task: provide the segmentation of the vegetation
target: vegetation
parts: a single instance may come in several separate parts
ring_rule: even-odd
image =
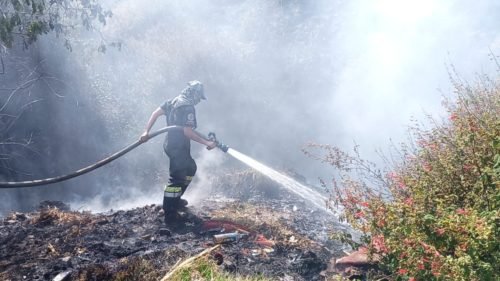
[[[43,124],[30,125],[28,114],[40,120],[47,120],[47,115],[53,115],[55,102],[50,98],[61,99],[67,91],[68,84],[61,78],[63,74],[53,74],[56,67],[49,67],[45,60],[37,58],[31,52],[24,52],[41,36],[51,32],[62,39],[66,48],[71,51],[73,42],[82,42],[82,38],[72,37],[71,31],[80,28],[93,31],[95,25],[104,25],[112,13],[102,8],[98,0],[0,0],[0,73],[1,77],[0,88],[0,166],[2,172],[0,176],[4,180],[15,180],[22,177],[35,176],[37,172],[50,165],[43,163],[42,156],[51,146],[45,138],[36,132],[45,130]],[[90,44],[92,48],[96,48],[101,52],[106,52],[106,45],[121,48],[121,43],[111,42],[105,43],[101,36],[96,46]]]
[[[4,47],[11,48],[16,38],[20,38],[25,48],[37,40],[38,36],[54,31],[57,36],[62,35],[67,35],[69,30],[73,28],[78,24],[82,24],[88,30],[92,29],[92,23],[96,20],[102,24],[106,24],[106,19],[111,16],[111,12],[103,10],[98,0],[52,0],[48,1],[44,0],[0,0],[0,41]],[[65,43],[67,48],[71,49],[70,41],[67,37]]]
[[[181,270],[172,277],[172,281],[193,281],[197,280],[204,281],[258,281],[268,281],[269,279],[259,276],[236,276],[229,273],[223,271],[220,267],[216,265],[215,261],[205,257],[199,259],[189,267],[187,267]]]
[[[380,265],[392,274],[387,278],[394,280],[497,280],[500,269],[499,209],[500,203],[500,89],[500,82],[482,77],[474,87],[455,81],[456,100],[444,102],[449,118],[440,122],[430,119],[433,128],[426,129],[418,123],[410,128],[411,144],[403,144],[391,158],[383,157],[390,166],[390,171],[379,171],[375,164],[361,159],[357,150],[351,155],[333,147],[322,145],[312,145],[304,152],[314,156],[315,148],[327,153],[319,159],[332,165],[340,171],[340,176],[334,179],[332,200],[335,204],[343,206],[343,218],[364,235],[362,240],[375,258],[380,259]]]
[[[224,271],[223,267],[217,265],[217,261],[209,255],[204,255],[196,258],[191,262],[181,267],[177,268],[182,260],[178,260],[176,264],[172,264],[168,272],[174,274],[169,274],[168,279],[165,279],[166,273],[162,261],[174,258],[176,259],[181,258],[177,255],[173,255],[168,250],[156,257],[140,257],[124,258],[120,263],[118,271],[114,273],[111,268],[104,267],[99,265],[90,267],[79,273],[79,280],[95,280],[130,281],[140,280],[145,281],[169,280],[170,281],[270,281],[271,279],[256,274],[256,276],[244,276]],[[186,260],[190,257],[182,257]],[[179,269],[173,272],[172,269]]]

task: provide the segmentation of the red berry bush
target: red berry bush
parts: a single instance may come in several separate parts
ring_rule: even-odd
[[[418,124],[410,126],[410,141],[393,149],[390,157],[383,157],[389,168],[380,171],[375,164],[361,158],[356,147],[352,155],[332,146],[311,144],[303,152],[334,166],[338,172],[333,181],[332,203],[342,206],[343,214],[341,218],[363,234],[363,241],[383,268],[392,273],[390,278],[394,280],[499,280],[500,264],[499,210],[500,195],[499,191],[500,175],[500,83],[483,77],[474,86],[455,83],[456,99],[443,103],[450,117],[438,122],[430,118],[432,128],[428,129]]]

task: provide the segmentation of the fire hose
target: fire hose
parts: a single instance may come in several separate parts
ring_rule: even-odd
[[[68,174],[55,177],[35,180],[14,182],[0,182],[0,188],[13,188],[30,187],[51,184],[64,181],[87,173],[100,167],[103,166],[133,150],[144,142],[138,140],[133,143],[113,154],[93,164]],[[179,130],[183,128],[179,126],[168,126],[149,134],[149,139],[150,139],[168,131],[175,130]],[[217,147],[223,151],[227,153],[228,146],[219,142],[216,138],[215,134],[210,132],[207,139],[215,142]]]

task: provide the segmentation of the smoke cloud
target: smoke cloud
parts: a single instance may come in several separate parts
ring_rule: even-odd
[[[53,157],[59,159],[73,158],[71,167],[88,162],[76,159],[82,155],[95,157],[104,156],[136,140],[144,129],[150,113],[166,100],[180,93],[187,81],[196,79],[203,82],[208,100],[197,105],[198,130],[204,133],[214,130],[224,143],[277,169],[292,169],[308,178],[310,183],[317,184],[317,177],[328,178],[333,172],[330,168],[304,156],[299,149],[308,142],[328,143],[349,150],[355,140],[366,158],[376,161],[375,149],[387,147],[389,140],[404,141],[410,118],[423,119],[426,113],[443,117],[440,104],[443,94],[449,96],[452,90],[448,72],[451,65],[467,80],[473,80],[477,73],[494,74],[497,66],[490,61],[490,54],[500,53],[500,37],[497,32],[500,4],[495,1],[468,3],[461,1],[399,1],[395,0],[361,1],[238,0],[146,1],[119,0],[103,2],[115,14],[98,34],[84,31],[74,33],[76,40],[72,52],[65,51],[62,42],[48,36],[39,42],[40,54],[54,72],[63,74],[67,88],[66,103],[60,110],[61,118],[68,119],[57,142],[68,149]],[[150,141],[116,162],[82,178],[65,183],[56,194],[50,193],[51,199],[68,200],[89,209],[122,208],[162,202],[162,186],[168,181],[168,161],[162,150],[162,136]],[[193,155],[198,161],[198,179],[190,189],[191,198],[199,198],[197,191],[204,189],[204,178],[224,168],[242,165],[219,151],[205,151],[201,145],[193,144]],[[103,54],[88,45],[120,41],[120,48],[108,47]],[[77,139],[83,151],[72,151],[64,143],[68,141],[68,131]],[[86,124],[87,116],[74,116],[76,108],[86,107],[85,114],[95,116]],[[159,119],[155,128],[161,128],[165,123]],[[43,199],[48,196],[38,192],[37,198]]]

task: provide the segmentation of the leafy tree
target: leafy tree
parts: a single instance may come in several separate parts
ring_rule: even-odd
[[[93,22],[97,21],[105,26],[107,18],[111,17],[111,12],[105,10],[99,5],[97,0],[0,0],[0,42],[4,48],[11,48],[18,37],[23,44],[24,48],[28,48],[30,44],[36,41],[39,36],[53,31],[58,36],[67,35],[69,30],[80,24],[90,31],[93,27]],[[70,41],[66,38],[65,44],[67,48],[71,50]]]

